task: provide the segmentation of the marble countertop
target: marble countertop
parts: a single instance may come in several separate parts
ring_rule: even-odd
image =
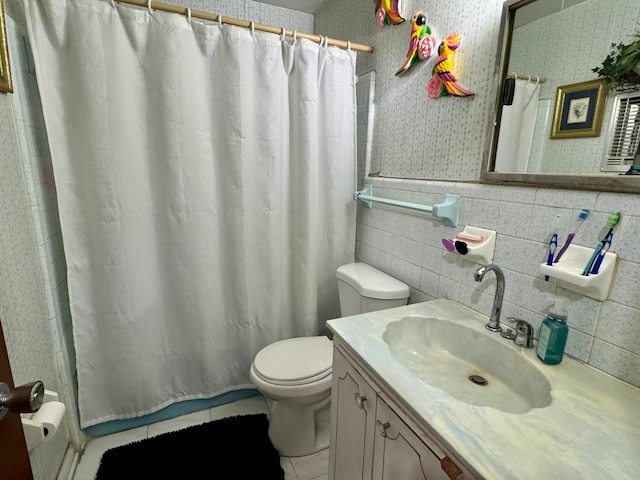
[[[497,335],[483,329],[488,317],[446,298],[327,321],[327,325],[337,339],[344,342],[405,404],[417,416],[436,434],[443,443],[481,477],[488,479],[538,479],[547,478],[570,479],[640,479],[640,389],[619,380],[588,365],[566,356],[558,366],[544,365],[535,355],[535,349],[524,349],[505,339],[498,339],[514,348],[545,375],[551,386],[551,404],[543,408],[534,408],[523,414],[506,413],[491,407],[470,405],[454,398],[444,391],[419,380],[393,357],[382,337],[388,323],[412,315],[455,318],[457,322],[488,335]]]

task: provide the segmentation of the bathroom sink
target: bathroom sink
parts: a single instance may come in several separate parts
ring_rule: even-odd
[[[486,406],[510,413],[525,413],[534,408],[542,408],[551,404],[550,385],[546,378],[517,346],[497,334],[483,331],[481,326],[475,329],[451,320],[427,316],[409,316],[388,324],[383,339],[395,359],[407,368],[419,380],[443,390],[457,399],[471,405]]]

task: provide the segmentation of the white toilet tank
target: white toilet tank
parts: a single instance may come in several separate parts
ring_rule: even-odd
[[[338,267],[336,275],[338,281],[341,315],[342,317],[400,306],[407,304],[410,293],[408,286],[395,278],[365,263],[357,262]]]

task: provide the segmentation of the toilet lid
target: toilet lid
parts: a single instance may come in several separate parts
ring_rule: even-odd
[[[311,383],[330,374],[332,367],[332,343],[330,339],[324,336],[292,338],[276,342],[265,347],[257,354],[254,360],[254,371],[264,380],[280,384],[286,383],[297,384]]]

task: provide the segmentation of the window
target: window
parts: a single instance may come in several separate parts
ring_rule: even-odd
[[[601,166],[601,171],[624,172],[636,163],[640,141],[640,92],[636,92],[617,94],[615,98],[605,146],[606,154]]]

